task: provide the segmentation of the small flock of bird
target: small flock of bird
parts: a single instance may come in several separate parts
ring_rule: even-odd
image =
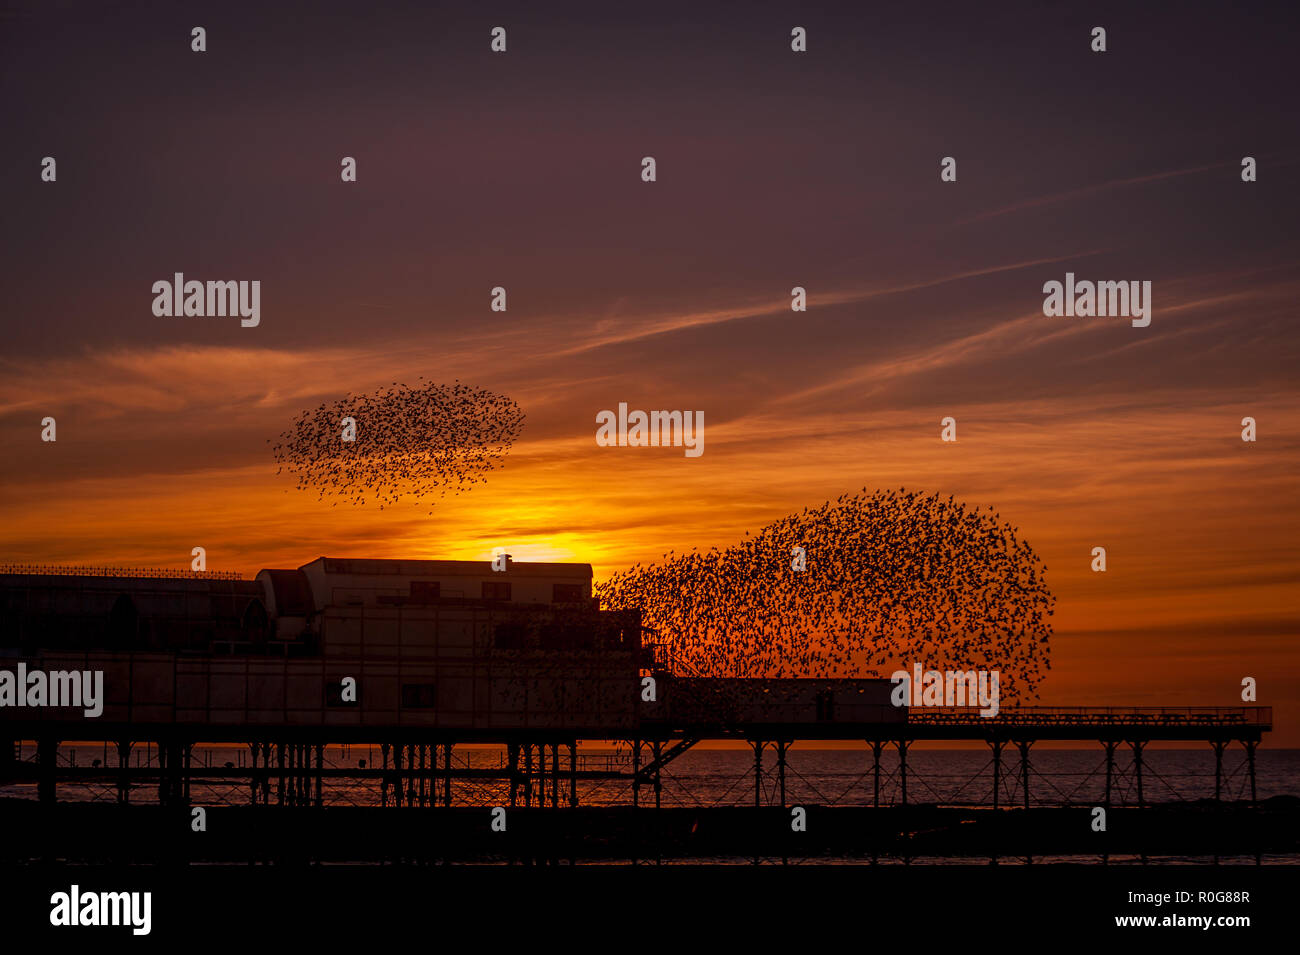
[[[297,490],[317,489],[320,501],[330,496],[357,506],[375,503],[381,509],[409,497],[417,504],[431,505],[424,498],[458,493],[486,480],[486,475],[507,452],[521,431],[524,416],[517,403],[505,396],[459,384],[441,385],[431,381],[412,387],[394,381],[390,387],[367,394],[351,395],[303,412],[273,447],[274,459],[297,480]],[[345,440],[345,417],[355,421],[354,441]]]
[[[863,491],[773,522],[734,546],[665,556],[661,562],[637,566],[596,584],[595,592],[606,609],[641,609],[643,625],[656,630],[674,658],[701,676],[836,678],[882,676],[921,663],[926,670],[1000,670],[1000,699],[1009,702],[1031,699],[1050,665],[1049,641],[1054,600],[1043,578],[1047,568],[1010,525],[989,509],[971,509],[954,499],[899,490]],[[803,549],[805,569],[796,569],[797,547]]]

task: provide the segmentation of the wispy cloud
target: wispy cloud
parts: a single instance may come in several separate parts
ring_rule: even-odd
[[[785,296],[768,301],[751,303],[733,308],[716,308],[687,313],[623,319],[597,328],[594,334],[581,333],[582,340],[568,346],[562,346],[549,353],[553,357],[565,357],[701,327],[789,313],[790,297]],[[1065,255],[1035,259],[960,271],[904,283],[882,284],[838,290],[816,290],[811,292],[817,307],[831,307],[861,303],[885,297],[938,287],[967,280],[1097,255],[1105,250],[1093,249]]]
[[[1117,189],[1199,174],[1236,165],[1236,160],[1232,162],[1219,162],[1108,181],[1048,195],[1031,198],[956,221],[953,225],[960,226],[983,221],[1031,209],[1075,201]]]

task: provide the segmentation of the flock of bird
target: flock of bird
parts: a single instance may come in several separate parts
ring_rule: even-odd
[[[297,480],[297,490],[318,489],[320,501],[330,496],[355,505],[393,505],[409,496],[417,505],[435,493],[439,498],[473,488],[506,453],[521,430],[524,416],[517,403],[505,396],[459,384],[443,385],[431,381],[412,387],[397,383],[372,393],[351,395],[303,412],[273,448],[275,460]],[[345,440],[345,417],[355,421],[354,440]]]
[[[1037,697],[1037,685],[1050,667],[1049,644],[1054,597],[1046,586],[1042,561],[992,509],[975,509],[936,494],[864,490],[778,520],[730,548],[665,554],[661,562],[635,566],[595,585],[596,593],[608,609],[640,608],[644,625],[657,631],[675,661],[701,676],[838,678],[884,675],[921,663],[926,670],[999,670],[1001,699],[1009,702]],[[797,548],[803,548],[805,569],[796,569]]]
[[[1049,644],[1054,598],[1045,583],[1043,563],[999,515],[932,494],[865,490],[783,518],[729,548],[664,554],[661,562],[635,566],[595,585],[595,594],[605,609],[637,609],[679,667],[702,676],[831,678],[882,675],[920,663],[927,670],[999,670],[1001,698],[1010,701],[1032,698],[1050,663]],[[524,415],[513,399],[464,385],[428,382],[413,388],[395,382],[388,389],[343,398],[302,413],[274,448],[275,459],[305,488],[357,505],[392,505],[409,495],[418,503],[434,494],[458,493],[484,480],[521,431]],[[355,420],[355,440],[344,441],[344,418]]]

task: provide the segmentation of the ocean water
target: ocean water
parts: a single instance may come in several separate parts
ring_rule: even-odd
[[[663,806],[704,808],[755,805],[754,756],[750,749],[691,749],[664,767],[660,797]],[[870,750],[793,749],[788,751],[785,779],[785,805],[822,806],[871,806],[875,782]],[[908,753],[907,803],[965,807],[989,806],[992,802],[992,759],[986,750],[913,750]],[[1097,805],[1106,793],[1104,751],[1033,749],[1030,756],[1030,806]],[[1149,805],[1214,798],[1214,751],[1201,749],[1145,750],[1142,796]],[[214,771],[231,764],[231,779],[193,779],[190,803],[203,806],[246,805],[252,799],[248,780],[233,777],[250,766],[247,747],[204,746],[193,750],[192,765]],[[1300,797],[1300,750],[1258,750],[1256,760],[1257,798]],[[1113,855],[1104,860],[1111,865],[1300,865],[1300,853],[1210,857],[1199,855]],[[325,778],[321,798],[325,806],[380,806],[382,784],[380,779]],[[666,864],[873,864],[871,858],[836,854],[793,859],[741,856],[645,859]],[[632,805],[632,786],[627,779],[580,779],[577,795],[582,806]],[[511,801],[505,781],[457,779],[452,786],[453,805],[507,805]],[[58,784],[58,800],[115,802],[118,794],[111,773],[92,773],[90,778]],[[580,749],[580,769],[592,771],[630,771],[631,748],[593,745]],[[338,770],[374,768],[382,758],[378,745],[326,748],[324,768]],[[1250,798],[1245,751],[1239,746],[1225,752],[1222,796],[1228,801]],[[60,746],[59,764],[83,769],[117,765],[114,752],[94,743]],[[1111,801],[1118,806],[1137,804],[1136,776],[1130,752],[1117,750]],[[455,748],[453,766],[505,771],[508,759],[504,747]],[[896,751],[887,748],[881,758],[880,801],[883,806],[901,803],[901,782]],[[1018,807],[1024,800],[1017,752],[1004,753],[999,802]],[[762,805],[778,805],[781,797],[774,750],[763,751]],[[990,861],[982,857],[922,855],[905,860],[912,865],[969,865]],[[157,803],[157,782],[145,779],[134,785],[129,798],[136,804]],[[1034,855],[1033,863],[1100,863],[1100,855]],[[36,784],[25,782],[0,786],[0,796],[36,800]],[[157,768],[157,751],[148,745],[132,752],[132,767]],[[642,806],[654,805],[653,788],[645,784],[638,795]],[[568,802],[568,779],[560,778],[559,804]],[[424,784],[428,795],[441,792],[441,780]],[[1000,856],[1001,865],[1025,864],[1024,858]],[[35,760],[34,746],[25,746],[20,755],[23,760]],[[903,859],[880,856],[879,865],[905,864]],[[270,780],[270,802],[277,801],[278,780]],[[561,751],[561,774],[567,765],[567,752]],[[643,748],[642,764],[649,760],[648,748]]]
[[[663,769],[661,798],[664,807],[752,806],[755,802],[753,750],[696,748],[683,753]],[[788,750],[785,780],[787,805],[864,806],[873,804],[875,780],[870,750],[798,749]],[[987,750],[913,750],[907,757],[907,803],[982,807],[993,802],[992,758]],[[1029,801],[1031,806],[1095,805],[1104,798],[1106,780],[1104,751],[1032,749],[1030,753]],[[1143,798],[1148,804],[1213,798],[1215,793],[1214,756],[1208,745],[1202,749],[1147,749],[1143,757]],[[1258,750],[1256,760],[1257,799],[1300,795],[1300,750]],[[381,804],[381,782],[377,779],[325,779],[323,804],[358,806]],[[249,783],[234,778],[194,780],[190,799],[195,806],[248,803]],[[621,779],[583,779],[578,784],[579,804],[593,806],[630,805],[633,797],[630,781]],[[455,805],[491,805],[510,801],[504,780],[453,780],[452,794]],[[1245,751],[1238,745],[1224,752],[1223,796],[1227,801],[1251,798]],[[323,762],[327,769],[376,768],[382,759],[379,746],[327,747]],[[115,782],[106,774],[101,778],[58,784],[60,801],[117,801]],[[1111,803],[1132,806],[1138,803],[1137,781],[1130,750],[1117,748]],[[60,746],[59,765],[83,768],[117,766],[113,749],[94,744]],[[235,772],[250,765],[246,747],[196,746],[192,765],[215,770],[231,764]],[[581,747],[580,769],[629,772],[630,747]],[[504,747],[457,747],[453,755],[454,768],[504,769],[508,763]],[[999,803],[1007,806],[1024,803],[1019,755],[1010,748],[1003,755]],[[890,747],[881,755],[880,803],[887,806],[902,802],[902,780],[896,752]],[[763,752],[762,804],[780,804],[776,756],[771,747]],[[0,797],[36,798],[36,784],[27,782],[0,786]],[[139,746],[131,755],[132,767],[157,767],[157,750]],[[133,788],[130,801],[145,804],[157,802],[157,785],[145,782]],[[27,745],[20,754],[23,760],[35,760],[34,747]],[[653,802],[653,789],[641,787],[641,802]],[[568,798],[568,780],[561,778],[561,803]],[[567,752],[560,750],[561,774],[567,765]],[[276,782],[271,783],[271,800],[276,799]],[[641,763],[650,759],[646,746]]]

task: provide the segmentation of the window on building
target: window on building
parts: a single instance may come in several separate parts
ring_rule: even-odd
[[[582,586],[577,584],[553,584],[552,603],[578,603],[583,601],[585,597]]]
[[[493,582],[489,581],[482,584],[482,599],[487,600],[502,600],[507,601],[511,599],[511,584],[508,582]]]

